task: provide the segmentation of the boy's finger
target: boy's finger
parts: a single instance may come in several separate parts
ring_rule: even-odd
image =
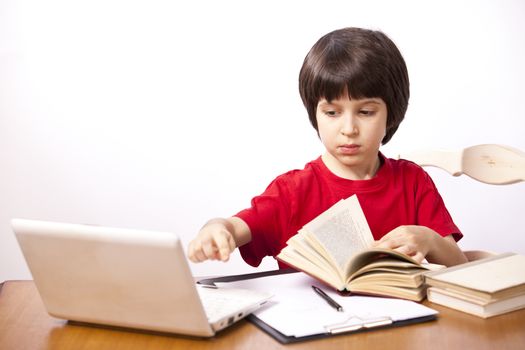
[[[226,249],[221,249],[221,260],[225,261],[229,260],[229,257],[232,251],[233,252],[235,250],[236,246],[236,244],[232,236],[228,234],[227,238],[228,248]]]
[[[197,255],[196,243],[193,241],[189,243],[188,250],[188,254],[187,254],[190,261],[195,262],[199,262],[199,258],[198,260]]]
[[[211,259],[213,260],[217,258],[217,247],[215,242],[213,241],[207,241],[202,244],[202,251],[207,259]]]
[[[401,246],[394,249],[399,252],[404,254],[409,255],[413,252],[412,251],[409,246],[405,245]]]
[[[228,261],[229,260],[230,252],[229,248],[223,248],[219,250],[219,259],[224,262]]]
[[[421,252],[417,252],[416,254],[411,257],[419,263],[421,263],[425,257]]]
[[[379,248],[394,249],[398,248],[400,246],[399,241],[398,243],[396,239],[390,238],[392,239],[386,239],[378,242],[376,246],[377,247]]]
[[[232,246],[231,241],[233,241],[233,239],[231,235],[227,232],[221,231],[214,235],[214,241],[216,245],[217,253],[217,258],[223,261],[227,261],[231,252],[234,250],[230,247]],[[235,244],[234,241],[233,244]]]
[[[199,251],[195,251],[193,257],[192,261],[195,262],[201,262],[207,260],[206,256],[204,254],[201,250],[197,250]]]
[[[237,246],[235,241],[233,237],[233,236],[230,235],[228,240],[230,247],[230,252],[234,251]]]
[[[231,247],[231,243],[230,245],[229,239],[222,239],[218,248],[219,248],[220,260],[224,261],[228,261],[229,259],[230,254],[232,250]]]

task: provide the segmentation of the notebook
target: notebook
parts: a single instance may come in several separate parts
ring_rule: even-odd
[[[10,222],[44,304],[49,314],[55,317],[78,322],[173,333],[204,337],[209,337],[261,307],[269,300],[271,294],[254,290],[234,288],[211,288],[214,286],[199,286],[195,284],[179,238],[175,233],[138,230],[21,219],[14,219]]]

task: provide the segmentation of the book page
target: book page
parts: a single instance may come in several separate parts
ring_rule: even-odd
[[[418,264],[413,258],[407,255],[391,249],[381,248],[369,248],[356,253],[346,266],[345,275],[349,277],[358,271],[362,268],[378,260],[378,257],[385,262],[389,260],[384,259],[387,255],[391,259],[402,261],[409,263],[413,266],[422,267],[422,265]]]
[[[316,265],[325,270],[325,271],[333,276],[339,276],[339,281],[344,284],[344,277],[339,275],[337,270],[330,261],[326,259],[326,255],[321,254],[318,250],[314,249],[306,240],[303,235],[295,235],[288,240],[288,246],[302,255]]]
[[[373,241],[373,237],[369,228],[365,217],[359,204],[357,197],[354,195],[347,199],[339,202],[309,223],[304,226],[304,229],[318,241],[333,259],[341,271],[344,271],[347,264],[354,254],[369,247]]]
[[[337,273],[333,273],[333,267],[328,265],[328,270],[323,266],[313,263],[312,261],[290,246],[284,247],[278,256],[278,258],[284,261],[289,265],[314,277],[324,282],[338,290],[344,290],[346,284],[338,277]]]

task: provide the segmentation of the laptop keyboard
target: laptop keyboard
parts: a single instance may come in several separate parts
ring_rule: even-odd
[[[210,321],[217,320],[227,316],[246,311],[250,312],[250,306],[257,305],[267,298],[266,294],[251,290],[238,289],[222,288],[214,289],[216,288],[198,287],[197,289],[207,316]],[[241,317],[246,315],[236,315]]]

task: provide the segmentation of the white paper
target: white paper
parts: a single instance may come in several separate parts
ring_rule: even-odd
[[[253,313],[267,324],[285,335],[298,337],[310,335],[326,333],[326,326],[342,323],[351,324],[386,318],[390,318],[393,322],[438,314],[437,311],[420,304],[411,301],[389,298],[353,296],[342,296],[304,273],[290,273],[232,282],[216,283],[217,286],[253,289],[268,292],[274,295],[267,305]],[[311,288],[312,284],[319,287],[343,307],[344,312],[339,312],[332,307]]]

